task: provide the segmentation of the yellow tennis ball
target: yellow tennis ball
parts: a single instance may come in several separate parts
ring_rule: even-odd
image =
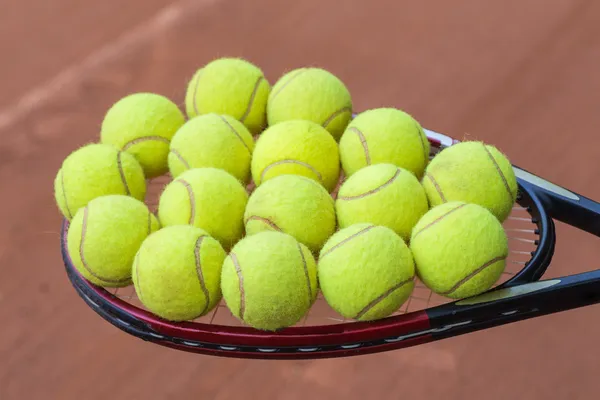
[[[136,93],[127,96],[116,102],[107,112],[102,122],[101,129],[101,142],[113,145],[122,150],[134,155],[143,167],[146,177],[150,179],[165,174],[168,170],[167,159],[170,141],[174,134],[185,123],[185,117],[174,102],[163,96],[151,93]]]
[[[209,167],[191,169],[181,174],[173,181],[166,185],[159,198],[158,213],[159,219],[164,226],[189,224],[200,228],[219,241],[224,248],[228,249],[242,237],[244,228],[243,223],[244,212],[248,199],[248,194],[243,186],[235,177],[223,170]]]
[[[340,172],[338,146],[332,136],[322,127],[312,122],[303,120],[281,122],[268,128],[262,133],[256,143],[251,163],[251,171],[254,182],[258,186],[267,180],[276,176],[286,174],[301,175],[312,179],[320,183],[330,192],[334,189],[338,181]]]
[[[420,280],[435,293],[454,299],[459,299],[480,294],[491,288],[499,279],[505,268],[505,261],[508,255],[508,241],[504,230],[497,218],[486,209],[478,205],[460,202],[449,202],[432,208],[413,229],[410,244]]]
[[[501,223],[508,217],[516,200],[518,189],[516,177],[510,161],[496,147],[477,141],[468,141],[456,144],[443,150],[433,158],[427,168],[422,181],[431,206],[435,206],[449,201],[459,201],[481,205],[491,211]]]
[[[312,121],[327,129],[336,140],[340,138],[352,116],[353,105],[349,91],[343,82],[328,70],[314,68],[301,68],[293,70],[283,75],[275,84],[269,98],[267,108],[267,114],[269,125],[274,125],[280,122],[299,119]]]
[[[223,263],[221,281],[223,297],[227,306],[233,315],[250,326],[262,330],[273,331],[294,325],[301,320],[315,301],[318,289],[316,263],[308,248],[289,235],[273,231],[265,231],[245,238],[236,244]]]
[[[333,309],[346,318],[364,321],[380,319],[393,314],[410,296],[414,287],[415,267],[411,252],[400,236],[387,227],[361,223],[343,229],[335,233],[327,242],[321,251],[318,263],[318,277],[321,290],[326,301]]]
[[[254,141],[248,129],[240,122],[230,116],[211,113],[192,118],[184,124],[176,133],[171,141],[168,159],[169,169],[173,177],[178,177],[182,172],[192,168],[213,167],[225,170],[242,182],[247,183],[250,177],[250,162],[254,146]]]
[[[383,163],[390,163],[408,170],[420,179],[429,160],[430,144],[420,124],[410,115],[403,111],[393,108],[377,108],[362,112],[351,121],[339,142],[339,149],[342,166],[346,176],[350,176],[363,167],[374,164]]]
[[[54,180],[54,190],[55,200],[59,209],[64,217],[70,221],[80,208],[85,207],[89,201],[104,195],[118,194],[127,195],[139,200],[144,200],[147,188],[143,169],[132,155],[120,151],[113,146],[100,144],[88,144],[76,150],[66,157]]]
[[[267,230],[282,231],[291,235],[314,252],[318,252],[325,242],[334,232],[336,228],[336,220],[333,200],[329,193],[320,185],[311,179],[295,175],[281,175],[269,180],[256,189],[250,197],[244,215],[246,233],[250,235]]]
[[[181,321],[192,320],[208,313],[218,304],[221,298],[220,280],[222,264],[226,254],[219,242],[202,229],[188,225],[178,225],[164,228],[152,234],[145,239],[135,257],[132,270],[133,282],[137,296],[147,309],[159,317],[172,321]]]
[[[386,226],[392,229],[406,241],[409,240],[412,230],[419,220],[428,211],[429,206],[425,192],[417,178],[409,171],[391,164],[377,164],[363,168],[347,179],[340,188],[335,205],[339,224],[343,228],[359,223],[369,223]]]
[[[185,99],[187,114],[189,118],[208,113],[227,114],[242,122],[252,134],[259,134],[266,125],[266,109],[267,101],[271,88],[261,69],[249,61],[239,58],[220,58],[210,62],[196,72],[188,85]]]
[[[68,252],[73,264],[82,275],[93,284],[104,287],[123,287],[131,284],[131,269],[135,254],[146,237],[159,229],[159,222],[144,203],[131,197],[122,195],[109,195],[99,197],[91,201],[77,212],[69,226],[67,237]]]

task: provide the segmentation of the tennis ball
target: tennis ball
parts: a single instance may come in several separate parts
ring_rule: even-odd
[[[390,163],[408,170],[420,179],[429,160],[430,144],[420,124],[410,115],[403,111],[393,108],[377,108],[362,112],[351,121],[340,140],[339,147],[341,163],[346,176],[350,176],[363,167],[374,164],[383,163]]]
[[[336,228],[336,220],[333,199],[323,187],[311,179],[295,175],[281,175],[269,180],[256,189],[249,198],[244,217],[246,233],[250,235],[267,230],[273,230],[282,231],[291,235],[314,252],[318,252],[325,242],[334,232]]]
[[[128,153],[122,152],[112,146],[94,143],[86,145],[76,150],[66,157],[54,180],[54,190],[55,200],[60,211],[66,219],[71,220],[79,209],[86,206],[90,200],[104,195],[117,194],[128,195],[139,200],[144,200],[147,188],[143,169],[134,157]]]
[[[347,179],[340,188],[335,205],[339,224],[343,228],[359,223],[369,223],[386,226],[392,229],[406,241],[409,240],[412,230],[419,220],[429,209],[428,201],[423,188],[417,178],[409,171],[391,164],[376,164],[361,169]]]
[[[274,125],[280,122],[299,119],[311,121],[325,128],[336,140],[340,138],[351,118],[353,106],[350,93],[342,81],[330,72],[320,68],[299,68],[284,74],[275,84],[268,100],[267,109],[267,114],[269,125]]]
[[[504,229],[496,217],[485,208],[478,205],[461,202],[449,202],[432,208],[417,224],[413,229],[410,245],[416,265],[418,275],[424,284],[436,293],[454,299],[459,299],[476,295],[485,292],[499,279],[505,268],[505,261],[508,255],[508,242]]]
[[[143,305],[155,315],[170,321],[181,321],[192,320],[208,313],[218,304],[221,298],[220,280],[222,264],[226,254],[219,242],[202,229],[188,225],[178,225],[164,228],[150,235],[144,240],[135,257],[132,270],[133,281],[136,293]]]
[[[516,200],[518,189],[515,173],[509,160],[496,147],[475,141],[468,141],[456,144],[443,150],[434,157],[428,166],[422,182],[431,206],[435,206],[450,201],[459,201],[478,204],[488,209],[502,222],[508,217]]]
[[[271,87],[260,68],[246,60],[238,58],[220,58],[210,62],[196,72],[188,85],[185,101],[187,114],[189,118],[208,113],[227,114],[243,123],[253,135],[260,133],[266,125],[266,106]]]
[[[317,274],[316,263],[308,248],[289,235],[274,231],[264,231],[245,238],[236,244],[223,263],[221,279],[223,297],[227,306],[234,316],[254,328],[269,331],[273,331],[294,325],[306,314],[316,299],[317,291]]]
[[[79,209],[70,223],[67,235],[67,244],[68,252],[73,264],[80,273],[93,284],[104,287],[123,287],[131,284],[131,270],[134,257],[140,246],[147,236],[159,229],[159,222],[144,203],[131,197],[122,195],[106,195],[92,200],[84,207]]]
[[[116,102],[107,112],[102,122],[100,142],[113,145],[122,150],[134,155],[143,167],[146,177],[150,179],[165,174],[168,170],[167,159],[170,141],[174,134],[185,123],[185,117],[174,102],[163,96],[151,93],[136,93],[127,96]]]
[[[340,230],[329,239],[321,251],[318,263],[318,276],[320,288],[327,303],[337,312],[345,318],[364,321],[380,319],[395,313],[410,296],[414,287],[415,266],[410,250],[401,238],[389,228],[366,223],[359,223]]]
[[[251,134],[243,124],[230,116],[211,113],[193,118],[184,124],[176,133],[171,141],[168,159],[169,169],[173,177],[179,176],[182,172],[191,168],[208,167],[213,167],[225,170],[244,183],[249,182],[250,172],[250,162],[254,146],[254,142]]]
[[[220,242],[223,247],[227,250],[242,237],[244,227],[243,222],[244,211],[248,200],[248,194],[243,186],[235,177],[223,170],[210,167],[191,169],[181,174],[165,187],[159,198],[158,213],[159,219],[164,226],[188,224],[201,228]]]
[[[251,171],[254,182],[258,186],[267,180],[276,176],[286,174],[301,175],[312,179],[320,183],[330,192],[334,189],[338,182],[340,172],[338,148],[334,139],[324,128],[312,122],[303,120],[281,122],[268,128],[262,133],[256,143],[251,163]]]

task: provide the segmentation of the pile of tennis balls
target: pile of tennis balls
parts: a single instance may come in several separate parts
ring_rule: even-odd
[[[330,306],[344,318],[365,321],[380,319],[394,314],[411,295],[417,277],[434,292],[455,300],[476,295],[494,286],[503,271],[508,251],[507,238],[502,226],[516,201],[517,183],[510,161],[493,146],[473,141],[453,145],[430,159],[430,144],[419,122],[406,112],[390,107],[367,110],[353,117],[353,100],[345,84],[329,71],[312,66],[286,72],[272,87],[259,67],[241,58],[218,58],[199,68],[188,84],[184,112],[170,99],[154,93],[133,93],[121,99],[108,110],[102,122],[99,141],[77,149],[65,159],[54,180],[57,206],[69,223],[66,247],[75,267],[90,283],[104,287],[121,287],[133,284],[141,303],[156,316],[171,321],[193,320],[210,312],[223,298],[231,313],[252,328],[273,331],[297,324],[310,310],[320,290]],[[161,193],[156,214],[145,203],[149,181],[163,175],[172,176]]]

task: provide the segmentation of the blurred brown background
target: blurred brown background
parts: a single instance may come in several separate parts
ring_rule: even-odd
[[[594,0],[412,1],[304,0],[295,2],[267,0],[206,0],[184,1],[152,0],[88,2],[73,0],[5,0],[0,13],[0,194],[0,399],[286,399],[529,399],[593,399],[600,388],[598,346],[600,335],[600,308],[595,307],[564,313],[399,351],[344,359],[294,362],[248,361],[211,358],[172,351],[139,341],[108,325],[84,305],[66,279],[59,251],[60,216],[54,204],[52,183],[62,159],[79,145],[96,139],[105,110],[119,98],[133,91],[155,91],[182,103],[186,84],[197,67],[219,56],[242,56],[260,65],[272,83],[288,69],[309,64],[325,67],[344,79],[353,94],[357,111],[390,104],[412,113],[424,126],[460,138],[482,139],[500,147],[516,164],[589,197],[600,199],[598,148],[600,89],[600,2]],[[600,268],[598,239],[559,225],[559,243],[550,276]]]

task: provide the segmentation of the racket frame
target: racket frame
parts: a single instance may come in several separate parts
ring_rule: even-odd
[[[351,322],[319,326],[291,327],[275,333],[261,331],[248,327],[227,326],[192,322],[171,323],[133,305],[104,289],[90,284],[74,267],[67,250],[68,221],[63,221],[61,240],[62,254],[68,277],[79,295],[96,313],[119,329],[143,340],[178,350],[222,357],[269,359],[306,359],[340,357],[394,350],[460,335],[497,326],[600,302],[600,270],[539,282],[553,257],[556,239],[555,226],[550,214],[557,219],[596,235],[600,235],[600,207],[597,203],[544,180],[518,167],[514,167],[519,187],[518,202],[530,212],[538,234],[537,247],[530,260],[521,271],[499,286],[481,295],[422,310],[369,322]],[[432,145],[441,149],[460,142],[433,131],[425,130]]]

